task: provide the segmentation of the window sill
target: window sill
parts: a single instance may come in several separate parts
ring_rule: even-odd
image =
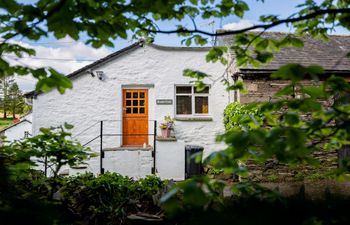
[[[175,120],[178,121],[213,121],[213,118],[210,116],[175,116]]]

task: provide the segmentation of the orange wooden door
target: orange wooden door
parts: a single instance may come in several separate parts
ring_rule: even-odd
[[[124,89],[123,92],[123,146],[141,146],[144,144],[148,144],[148,90],[142,89]]]

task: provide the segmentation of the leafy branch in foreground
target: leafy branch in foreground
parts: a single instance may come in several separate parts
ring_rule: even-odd
[[[193,41],[198,45],[207,45],[207,38],[200,36],[220,36],[241,34],[254,29],[260,29],[264,31],[282,24],[290,25],[296,28],[297,34],[308,33],[314,37],[319,36],[326,37],[327,32],[333,30],[335,26],[350,27],[348,18],[350,14],[349,2],[341,0],[337,1],[327,1],[317,4],[313,1],[307,1],[303,4],[299,5],[300,11],[285,19],[281,19],[276,15],[262,15],[260,19],[261,24],[235,31],[223,31],[211,33],[197,29],[196,20],[199,16],[203,19],[216,18],[224,18],[230,16],[242,18],[249,9],[249,5],[243,0],[230,1],[224,0],[212,1],[194,0],[188,1],[182,0],[164,1],[160,0],[152,1],[129,1],[119,0],[111,1],[39,0],[33,3],[25,3],[14,0],[9,0],[0,3],[1,14],[0,37],[4,40],[0,45],[0,76],[33,74],[38,80],[37,91],[48,91],[56,87],[62,94],[66,88],[72,88],[71,82],[52,68],[41,68],[33,69],[25,65],[10,65],[6,57],[16,57],[21,58],[23,54],[35,55],[34,51],[21,47],[11,40],[18,37],[36,41],[43,37],[52,35],[58,40],[68,35],[77,41],[83,34],[87,37],[86,43],[96,48],[103,46],[113,47],[117,38],[127,39],[130,35],[134,38],[153,36],[158,33],[174,33],[187,38],[183,41],[189,46]],[[242,62],[257,64],[257,60],[263,63],[267,62],[272,58],[271,53],[258,50],[254,60],[241,59]],[[174,21],[179,22],[176,29],[168,31],[160,29],[157,23],[161,21]],[[249,42],[259,43],[260,47],[266,46],[266,41],[258,40],[254,36]],[[246,53],[237,47],[241,43],[237,42],[234,45],[236,49],[237,58]],[[191,20],[194,28],[189,28],[182,24],[188,16]],[[291,39],[288,43],[294,46],[297,41]]]
[[[72,134],[67,131],[72,128],[72,125],[66,124],[63,126],[48,128],[41,128],[39,134],[33,137],[29,137],[21,141],[17,141],[4,148],[9,152],[13,152],[10,154],[17,154],[18,159],[20,154],[24,159],[27,158],[28,160],[33,157],[31,164],[37,166],[42,169],[48,168],[52,177],[57,178],[60,171],[63,166],[67,165],[72,167],[77,165],[84,164],[87,159],[96,155],[90,151],[90,149],[81,145],[80,143],[70,140]],[[39,165],[35,164],[39,163]]]
[[[271,76],[276,79],[291,80],[290,85],[286,86],[276,94],[276,100],[272,102],[260,103],[257,110],[256,103],[246,105],[241,109],[236,104],[228,108],[228,113],[237,108],[245,111],[238,113],[237,118],[232,121],[237,123],[228,124],[228,132],[218,137],[218,141],[223,141],[227,146],[224,150],[213,153],[204,162],[216,169],[222,170],[225,174],[240,177],[240,182],[234,183],[228,183],[203,176],[181,182],[163,198],[165,210],[171,214],[196,209],[203,213],[212,210],[219,212],[224,212],[230,204],[223,194],[232,193],[236,196],[256,196],[260,199],[269,199],[273,202],[282,197],[273,191],[265,188],[254,182],[249,181],[250,171],[247,163],[261,163],[273,159],[292,168],[302,165],[314,167],[323,166],[315,153],[321,152],[338,151],[343,147],[349,145],[350,125],[350,102],[349,98],[350,90],[350,84],[342,78],[330,76],[324,81],[319,81],[318,76],[325,76],[323,69],[317,66],[305,67],[294,63],[283,67]],[[327,176],[340,181],[349,180],[349,160],[344,160],[341,167],[329,170]],[[309,86],[304,83],[305,79],[312,79],[319,85]]]

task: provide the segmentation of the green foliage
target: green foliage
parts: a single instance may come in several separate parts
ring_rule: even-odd
[[[262,125],[262,120],[263,116],[260,110],[259,105],[260,104],[249,104],[243,105],[238,102],[235,102],[230,104],[225,108],[224,113],[224,123],[226,131],[229,131],[235,129],[249,129],[258,127]]]
[[[222,64],[226,65],[227,63],[227,61],[225,53],[227,53],[227,47],[224,47],[216,46],[212,48],[211,48],[207,55],[206,56],[206,61],[208,62],[212,62],[214,63],[218,61],[219,60]]]
[[[12,112],[12,117],[15,118],[16,118],[16,114],[22,114],[24,111],[25,105],[26,105],[24,101],[23,95],[16,82],[15,82],[9,87],[8,94],[8,101],[9,107]]]
[[[66,223],[68,217],[67,210],[54,201],[50,200],[50,186],[51,182],[43,174],[30,168],[34,165],[30,159],[32,155],[26,151],[20,151],[23,149],[18,149],[12,148],[12,145],[5,145],[0,147],[0,174],[1,178],[0,185],[0,219],[2,223],[10,225],[31,224],[45,225],[49,224]]]
[[[183,76],[192,78],[196,79],[194,81],[190,81],[195,84],[195,86],[197,89],[197,91],[201,91],[205,89],[208,86],[204,83],[204,79],[208,77],[210,77],[211,76],[207,74],[200,71],[194,71],[190,69],[187,69],[183,71]]]
[[[193,0],[97,1],[93,0],[83,1],[63,0],[59,1],[39,0],[33,3],[25,3],[13,0],[0,2],[1,20],[0,35],[3,40],[0,46],[0,76],[20,75],[31,74],[38,79],[37,90],[46,91],[56,88],[62,93],[73,86],[69,80],[50,68],[31,69],[25,66],[11,65],[3,56],[14,53],[18,57],[36,54],[33,50],[24,48],[8,40],[18,37],[34,41],[51,34],[58,39],[69,36],[77,40],[83,35],[87,37],[87,43],[94,47],[111,46],[116,38],[126,39],[130,32],[134,38],[143,37],[150,38],[160,31],[156,21],[179,21],[176,29],[164,33],[175,33],[185,38],[185,45],[197,44],[202,45],[207,44],[207,38],[197,34],[206,32],[198,30],[194,19],[200,17],[204,19],[231,16],[243,17],[250,7],[244,0],[223,0],[215,2],[211,0]],[[233,175],[247,176],[249,172],[245,164],[249,159],[260,163],[272,158],[288,165],[306,164],[317,165],[319,161],[311,154],[317,151],[336,150],[349,143],[349,85],[345,80],[335,77],[328,78],[323,84],[316,87],[308,87],[299,82],[305,78],[316,79],[317,75],[323,74],[323,70],[316,66],[287,65],[273,75],[278,79],[292,79],[292,83],[277,93],[278,100],[260,105],[259,121],[253,116],[247,116],[226,133],[218,138],[228,146],[225,150],[214,153],[208,159],[214,168]],[[198,177],[177,184],[175,188],[163,197],[166,211],[181,211],[184,218],[192,223],[222,224],[226,221],[247,224],[294,224],[324,224],[339,223],[348,224],[347,215],[343,210],[348,208],[347,202],[331,217],[325,217],[335,205],[321,205],[302,201],[288,202],[275,201],[278,197],[255,183],[241,182],[233,186],[231,192],[242,195],[258,195],[258,198],[239,201],[235,207],[227,207],[221,195],[225,186],[224,182],[203,177]],[[283,23],[295,30],[295,35],[287,35],[279,40],[263,37],[262,32],[238,33],[234,36],[230,49],[234,55],[238,66],[247,65],[258,67],[271,61],[275,52],[287,47],[302,48],[304,43],[298,37],[307,34],[312,37],[327,40],[328,34],[337,25],[349,30],[349,0],[324,0],[319,2],[306,0],[293,15],[281,22],[279,15],[261,15],[260,20],[264,31]],[[4,170],[12,174],[16,171],[23,175],[31,166],[29,159],[33,154],[40,157],[47,155],[55,161],[49,161],[58,169],[62,163],[75,164],[72,158],[61,155],[60,150],[70,153],[71,146],[74,154],[80,152],[81,146],[66,142],[67,134],[53,135],[51,131],[44,130],[42,139],[11,146],[15,150],[27,150],[12,152],[2,152],[9,160]],[[129,200],[112,190],[126,191],[123,186],[135,188],[126,178],[112,177],[119,181],[114,183],[104,176],[91,184],[95,191],[84,192],[82,182],[78,182],[80,191],[85,194],[91,194],[91,201],[99,200],[102,204],[94,202],[86,203],[85,207],[90,214],[84,216],[94,218],[87,222],[105,224],[103,218],[93,217],[103,210],[112,219],[112,223],[120,223],[124,217],[123,201],[129,207]],[[207,57],[208,62],[219,62],[230,65],[224,57],[227,50],[223,48],[212,48]],[[204,87],[203,80],[209,76],[205,72],[185,70],[184,74],[194,79],[198,88]],[[5,194],[10,193],[10,200],[0,201],[4,209],[14,209],[11,199],[15,195],[7,189],[1,189],[1,197],[6,199]],[[342,166],[332,174],[346,180],[349,161],[344,161]],[[107,197],[109,190],[121,200],[110,197],[120,207],[114,208]],[[181,23],[185,17],[192,18],[193,28]],[[243,88],[242,82],[228,87],[230,90]],[[59,138],[57,142],[45,137],[45,135]],[[316,213],[305,215],[311,209],[318,209]],[[101,196],[96,192],[102,186]],[[296,216],[290,217],[290,212],[296,212]],[[79,204],[72,200],[79,211]],[[38,144],[40,140],[50,144]],[[8,179],[0,179],[3,184]],[[50,220],[46,223],[58,223]],[[93,204],[98,206],[89,208]],[[88,197],[82,200],[89,201]]]
[[[317,80],[319,75],[320,75],[324,74],[324,70],[321,66],[313,65],[306,67],[303,66],[298,64],[288,64],[281,67],[280,67],[278,71],[272,73],[271,78],[278,79],[289,80],[293,83],[299,82],[303,80],[307,79],[311,77],[312,79]]]
[[[157,201],[166,186],[158,177],[150,176],[136,181],[128,177],[125,177],[115,173],[107,173],[96,177],[88,173],[77,176],[67,178],[65,185],[61,188],[62,200],[69,209],[76,217],[77,223],[90,224],[122,224],[126,222],[126,217],[131,214],[135,214],[139,212],[146,213],[159,213],[160,209]]]
[[[290,85],[277,93],[278,97],[275,101],[259,104],[258,109],[255,103],[242,106],[237,103],[229,105],[225,111],[226,133],[218,137],[218,141],[223,141],[227,146],[226,150],[215,152],[204,161],[214,168],[232,176],[240,176],[242,181],[231,185],[231,192],[239,196],[256,196],[260,199],[266,199],[266,203],[278,204],[280,196],[272,191],[262,187],[256,183],[245,179],[249,177],[250,172],[248,166],[248,162],[257,164],[266,162],[271,159],[275,159],[279,163],[295,168],[299,166],[314,167],[320,165],[320,159],[313,153],[323,151],[337,151],[346,145],[350,144],[348,138],[350,134],[349,124],[350,112],[349,101],[350,85],[342,78],[331,76],[318,86],[306,86],[297,73],[301,72],[305,75],[313,74],[312,78],[316,78],[315,82],[319,82],[316,75],[321,71],[318,67],[312,68],[291,65],[284,67],[274,74],[288,74],[287,78],[292,80]],[[225,182],[221,184],[222,189],[214,189],[209,185],[221,182],[204,176],[178,183],[174,189],[164,196],[164,209],[173,217],[179,217],[194,218],[185,221],[192,224],[196,221],[201,221],[202,216],[212,214],[204,220],[209,221],[214,216],[225,219],[220,224],[229,221],[238,221],[236,217],[227,218],[226,212],[230,204],[221,196],[229,185]],[[323,178],[343,180],[348,180],[349,161],[344,159],[343,166],[326,172],[322,175],[316,174],[303,177],[297,176],[297,179],[317,180]],[[317,209],[315,216],[321,221],[328,221],[322,215],[322,209]],[[312,219],[312,215],[306,213],[305,223]],[[263,214],[262,221],[269,218],[268,214]],[[276,176],[271,176],[266,179],[277,180]],[[299,208],[306,202],[297,202]],[[249,219],[245,218],[243,220],[249,224]],[[230,212],[238,210],[234,207]],[[330,204],[326,200],[323,204]],[[286,199],[282,202],[291,201]]]
[[[300,95],[304,97],[297,99],[289,99],[289,93],[285,95],[282,99],[275,102],[265,103],[261,105],[262,120],[264,123],[250,129],[235,130],[229,131],[224,135],[218,138],[230,146],[226,151],[223,157],[228,157],[225,161],[230,162],[237,161],[244,162],[248,160],[252,160],[263,161],[269,158],[275,158],[281,162],[293,164],[298,163],[304,163],[315,164],[318,160],[312,157],[311,153],[315,151],[325,150],[336,150],[349,142],[345,139],[348,134],[349,130],[343,126],[339,127],[334,121],[343,121],[340,123],[347,123],[348,110],[339,111],[340,105],[344,106],[348,104],[348,100],[345,98],[349,85],[342,79],[331,77],[324,83],[324,87],[322,95],[308,95],[303,91],[309,88],[300,88]],[[326,107],[320,104],[320,100],[331,103],[334,95],[339,96],[332,105]],[[248,117],[246,121],[242,121],[243,125],[250,124],[256,124],[255,119]],[[214,160],[222,166],[223,154],[220,154],[220,160]],[[334,86],[342,85],[342,89],[337,88],[333,89]],[[229,163],[226,168],[232,168],[233,164]],[[304,87],[301,83],[297,83],[297,87]],[[303,118],[303,114],[311,115]]]
[[[38,159],[36,161],[42,165],[43,167],[45,163],[48,169],[49,168],[51,172],[53,177],[56,178],[60,169],[65,165],[74,166],[81,164],[83,164],[85,160],[95,155],[87,148],[82,146],[80,143],[70,140],[71,134],[66,130],[72,129],[72,125],[66,124],[63,126],[48,128],[41,128],[39,134],[33,137],[27,138],[23,140],[12,143],[8,146],[9,151],[11,151],[15,154],[22,155],[26,157],[35,157]]]
[[[349,223],[348,213],[346,209],[349,207],[349,198],[330,194],[327,190],[320,192],[322,199],[307,199],[304,189],[301,188],[298,194],[283,198],[276,199],[247,196],[238,197],[234,196],[227,198],[224,202],[224,207],[214,203],[210,207],[195,210],[195,209],[188,210],[188,208],[178,211],[173,221],[176,221],[176,224],[187,225],[196,225],[204,224],[213,225],[217,224],[226,225],[230,225],[233,221],[237,224],[245,224],[252,225],[256,224],[269,225],[279,225],[282,223],[286,225],[301,225],[332,224],[337,225]]]
[[[113,47],[116,39],[127,39],[130,35],[134,38],[152,38],[158,31],[157,21],[175,21],[182,22],[186,16],[192,18],[195,26],[194,18],[199,17],[206,19],[213,17],[221,18],[233,15],[242,17],[249,8],[246,2],[241,0],[235,1],[224,0],[217,2],[206,0],[196,0],[190,1],[180,0],[162,1],[164,0],[128,1],[121,0],[115,1],[99,1],[95,0],[83,1],[64,0],[60,1],[40,0],[28,3],[22,1],[10,0],[0,4],[0,17],[2,24],[0,31],[0,35],[3,41],[0,46],[0,55],[9,54],[14,54],[19,57],[26,55],[35,55],[35,51],[8,41],[17,37],[24,38],[28,40],[36,41],[43,37],[52,36],[59,39],[69,36],[76,41],[83,36],[87,38],[86,43],[96,48],[103,46]],[[31,74],[39,80],[36,87],[37,91],[48,91],[55,87],[62,93],[72,86],[71,82],[61,74],[51,68],[43,68],[33,69],[26,66],[10,65],[6,59],[1,56],[0,63],[0,76],[16,74],[20,75]],[[189,37],[183,41],[189,46],[193,42],[198,45],[203,45],[207,43],[207,38],[200,35],[187,32],[190,28],[179,23],[176,31],[180,36]]]
[[[0,218],[3,223],[13,225],[28,223],[33,224],[118,224],[126,223],[127,215],[141,213],[160,213],[159,198],[166,188],[167,183],[154,176],[148,176],[140,180],[136,180],[113,173],[108,173],[96,177],[91,174],[85,174],[64,178],[57,176],[47,177],[41,172],[33,170],[33,157],[39,157],[47,156],[55,171],[61,165],[67,164],[71,165],[80,164],[86,155],[86,151],[78,150],[81,146],[68,140],[69,134],[64,130],[72,127],[66,124],[64,128],[43,129],[37,138],[33,137],[24,141],[2,146],[0,150],[0,173],[1,177],[0,184]]]
[[[205,176],[198,176],[178,183],[168,192],[161,197],[162,206],[168,214],[169,217],[177,216],[177,214],[183,211],[196,211],[204,209],[208,207],[213,203],[221,205],[223,200],[221,197],[221,194],[225,186],[225,183],[219,180],[211,179]]]
[[[11,118],[5,119],[1,118],[0,121],[0,129],[2,129],[12,124],[13,123],[13,119]]]

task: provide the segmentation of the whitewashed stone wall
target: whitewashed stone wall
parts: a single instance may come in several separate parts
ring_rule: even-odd
[[[162,179],[185,180],[185,150],[184,152],[185,145],[184,141],[168,142],[158,141],[156,151],[156,174]]]
[[[159,124],[166,115],[175,116],[175,105],[156,105],[156,99],[173,99],[175,104],[175,85],[190,84],[191,78],[182,76],[184,69],[188,68],[203,71],[211,75],[213,80],[224,74],[226,67],[218,63],[207,63],[205,59],[207,49],[170,48],[151,45],[128,52],[92,70],[102,70],[107,77],[102,81],[86,73],[73,79],[73,88],[62,95],[55,91],[38,95],[33,102],[33,126],[34,134],[38,133],[40,127],[58,126],[66,122],[74,125],[73,134],[77,134],[100,120],[122,120],[122,86],[126,85],[138,88],[149,88],[149,120],[157,120]],[[209,107],[211,121],[175,121],[175,136],[187,144],[194,144],[203,146],[205,150],[204,156],[224,147],[214,142],[216,135],[224,131],[223,120],[223,110],[230,100],[229,96],[221,82],[212,83],[208,78],[205,82],[211,85]],[[99,125],[97,124],[83,134],[76,137],[82,143],[86,142],[99,134]],[[122,129],[118,121],[105,122],[105,129],[113,133],[121,133]],[[104,148],[119,147],[121,137],[104,138]],[[89,145],[96,149],[99,143],[95,141]],[[153,123],[148,126],[151,134],[153,131]],[[148,143],[153,143],[152,136]]]

